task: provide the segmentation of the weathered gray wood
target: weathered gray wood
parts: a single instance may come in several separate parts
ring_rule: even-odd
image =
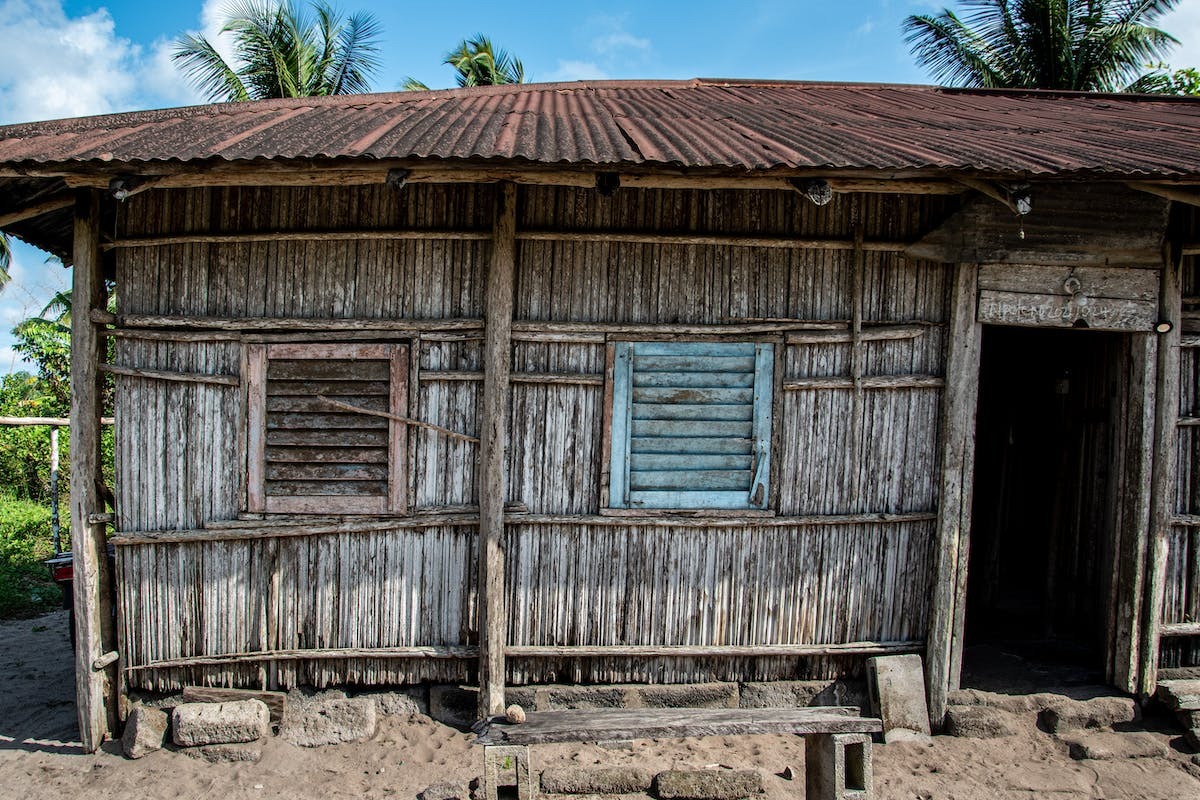
[[[1010,264],[985,264],[980,266],[979,289],[1031,294],[1078,295],[1090,298],[1144,300],[1157,302],[1160,288],[1160,277],[1157,269],[1132,269],[1121,267],[1103,267],[1085,266],[1075,267]]]
[[[1189,623],[1163,623],[1159,625],[1158,634],[1161,637],[1200,636],[1200,622],[1191,622]]]
[[[331,524],[314,524],[300,520],[280,524],[256,526],[246,522],[240,527],[221,527],[209,529],[120,532],[113,535],[109,541],[117,546],[163,543],[178,543],[230,541],[276,538],[322,536],[347,533],[363,533],[377,531],[475,525],[479,522],[476,514],[454,515],[440,514],[399,518],[388,518],[369,521],[354,521]]]
[[[72,315],[70,432],[72,436],[70,485],[77,712],[82,746],[86,752],[95,752],[107,736],[114,734],[118,720],[117,680],[111,669],[93,669],[93,661],[116,647],[106,543],[104,525],[88,523],[89,515],[104,511],[96,486],[101,475],[100,456],[100,403],[98,366],[102,358],[101,339],[86,312]],[[104,292],[99,250],[100,199],[95,191],[79,191],[75,208],[72,295],[76,309],[104,307]]]
[[[603,386],[605,376],[596,374],[538,373],[510,373],[510,382],[517,383],[556,385],[570,385]],[[483,371],[426,371],[421,373],[420,377],[421,381],[483,381]]]
[[[1153,524],[1153,465],[1156,460],[1156,419],[1159,413],[1156,374],[1159,346],[1170,346],[1169,335],[1147,334],[1131,337],[1128,393],[1130,401],[1125,414],[1125,463],[1118,468],[1124,471],[1124,496],[1118,500],[1123,506],[1123,527],[1118,536],[1120,551],[1114,561],[1112,606],[1115,611],[1115,621],[1106,647],[1110,668],[1109,681],[1122,690],[1135,695],[1139,690],[1140,657],[1147,553]]]
[[[426,659],[456,659],[471,658],[477,655],[477,648],[468,646],[424,646],[420,647],[342,648],[319,648],[296,650],[280,650],[223,654],[167,659],[125,667],[130,671],[138,671],[208,665],[222,665],[276,661],[361,658],[378,659],[403,658]]]
[[[97,368],[99,372],[130,377],[179,382],[202,383],[236,387],[240,385],[241,381],[237,375],[220,375],[178,372],[119,366],[107,364],[99,364]]]
[[[1064,328],[1083,327],[1097,330],[1147,332],[1152,331],[1157,320],[1157,301],[1095,297],[1076,297],[1059,294],[1038,294],[991,290],[980,290],[978,316],[979,322],[1009,325]]]
[[[116,319],[119,324],[130,329],[145,328],[227,331],[372,331],[398,332],[475,330],[482,327],[482,321],[477,319],[450,318],[421,320],[346,318],[252,317],[230,317],[179,315],[122,314]]]
[[[945,388],[942,399],[941,432],[941,482],[930,620],[925,663],[930,720],[934,728],[940,728],[944,716],[948,691],[957,687],[960,667],[970,524],[981,327],[976,321],[978,270],[976,264],[958,264],[954,268]]]
[[[852,240],[834,238],[801,238],[736,234],[714,235],[661,233],[656,232],[584,231],[553,230],[549,231],[522,230],[516,233],[517,241],[598,242],[636,244],[657,244],[679,246],[700,246],[719,247],[726,246],[797,250],[849,251],[856,247]],[[891,253],[904,251],[909,243],[893,241],[871,241],[863,243],[863,249],[869,252],[884,252]]]
[[[709,736],[732,736],[762,734],[798,734],[858,732],[871,733],[883,730],[879,719],[859,717],[857,708],[843,707],[759,709],[599,709],[528,712],[524,724],[508,724],[502,718],[486,720],[474,743],[484,745],[527,745],[563,742],[596,742],[659,738],[687,738]]]
[[[286,715],[287,705],[287,695],[283,692],[200,686],[184,686],[182,693],[183,701],[189,703],[195,702],[214,703],[233,702],[251,699],[258,700],[267,705],[272,723],[279,724]]]
[[[1054,186],[1041,183],[1033,187],[1034,212],[1019,219],[989,198],[969,199],[958,212],[906,250],[907,256],[948,263],[991,263],[1140,266],[1158,267],[1161,263],[1161,251],[1166,229],[1168,201],[1110,184]]]
[[[479,438],[461,433],[447,428],[396,414],[375,411],[353,404],[337,401],[323,395],[318,395],[317,399],[334,408],[357,413],[362,415],[382,418],[400,422],[406,425],[433,431],[442,435],[470,442],[479,442]]]
[[[1145,566],[1145,599],[1142,615],[1142,635],[1138,688],[1143,694],[1152,694],[1156,688],[1167,555],[1167,539],[1175,511],[1179,433],[1177,425],[1179,419],[1181,310],[1179,299],[1181,295],[1181,267],[1177,250],[1166,259],[1161,272],[1160,313],[1162,320],[1171,324],[1171,329],[1158,338],[1155,386],[1155,428],[1151,485],[1150,526]]]
[[[480,532],[478,573],[480,658],[479,663],[479,712],[481,716],[500,713],[504,707],[505,664],[504,651],[506,632],[503,537],[504,533],[504,502],[507,496],[506,460],[511,361],[517,193],[515,184],[505,183],[497,187],[491,258],[487,274],[484,305],[485,327],[481,429],[478,471]]]
[[[75,192],[65,192],[40,200],[22,208],[13,210],[0,214],[0,230],[11,225],[49,213],[71,207],[76,203]]]
[[[927,332],[928,326],[911,324],[913,325],[884,325],[860,329],[859,341],[889,341],[919,338]],[[830,330],[832,331],[815,331],[800,333],[787,333],[784,342],[789,345],[850,343],[854,337],[853,330],[843,331]]]
[[[70,420],[66,418],[48,417],[0,417],[0,425],[23,426],[47,426],[54,427],[67,426],[70,424]],[[109,425],[113,424],[113,418],[109,417],[100,417],[100,425]]]
[[[642,658],[661,657],[684,658],[709,657],[749,658],[762,657],[801,657],[847,655],[876,655],[917,652],[925,642],[918,640],[891,642],[850,642],[830,644],[760,645],[620,645],[574,646],[506,646],[505,651],[507,656],[515,658],[541,657],[546,658],[631,657]]]
[[[260,242],[351,242],[369,241],[428,240],[484,241],[491,235],[486,231],[454,230],[331,230],[238,232],[226,234],[206,233],[182,234],[164,236],[126,237],[102,244],[102,250],[160,247],[185,244],[234,244]]]
[[[945,385],[945,379],[935,375],[887,375],[861,377],[857,383],[857,387],[865,390],[877,390],[919,388],[939,388]],[[820,377],[785,380],[782,388],[786,391],[849,389],[856,389],[856,381],[851,377]]]

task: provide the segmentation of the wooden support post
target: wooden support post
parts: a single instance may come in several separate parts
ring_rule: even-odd
[[[1179,404],[1181,311],[1180,249],[1172,248],[1163,265],[1160,292],[1160,321],[1170,323],[1171,330],[1160,335],[1157,350],[1154,450],[1151,484],[1150,529],[1145,586],[1140,665],[1138,686],[1140,694],[1151,695],[1156,689],[1168,540],[1176,503],[1176,488]]]
[[[478,596],[479,674],[479,713],[481,717],[502,713],[504,706],[506,624],[503,544],[507,454],[507,438],[513,309],[513,288],[515,257],[516,185],[505,182],[497,187],[492,250],[485,290],[482,413],[480,436],[477,489],[479,500]]]
[[[106,736],[115,733],[117,722],[116,684],[113,665],[93,666],[107,653],[116,649],[111,588],[104,524],[89,523],[89,516],[103,510],[97,487],[100,471],[100,437],[101,415],[98,367],[102,356],[101,338],[85,310],[104,307],[104,294],[100,254],[99,195],[93,190],[81,190],[77,199],[74,226],[72,299],[78,313],[72,315],[71,350],[71,402],[70,411],[71,457],[70,496],[73,564],[73,595],[75,620],[77,705],[81,742],[85,751],[96,752]]]
[[[934,570],[934,587],[925,663],[928,702],[932,727],[940,729],[945,712],[948,690],[957,687],[960,673],[971,510],[975,428],[982,326],[975,321],[978,292],[978,264],[958,264],[953,267],[952,296],[947,348],[948,352],[941,422],[941,482]]]

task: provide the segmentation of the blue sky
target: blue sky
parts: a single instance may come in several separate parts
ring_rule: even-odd
[[[946,2],[883,0],[781,0],[661,2],[509,2],[497,6],[364,0],[338,0],[333,4],[347,12],[370,11],[381,21],[384,67],[376,83],[377,91],[393,91],[409,74],[435,88],[452,86],[453,73],[439,62],[455,42],[481,31],[522,58],[528,80],[731,77],[920,83],[928,79],[913,63],[899,29],[907,14],[937,12]],[[170,63],[170,42],[184,32],[204,32],[215,37],[226,0],[119,0],[112,2],[49,0],[0,0],[0,124],[194,103],[199,101]],[[69,284],[69,270],[43,263],[46,255],[18,243],[14,251],[13,281],[0,297],[0,373],[23,367],[10,349],[12,325],[40,310],[49,296]],[[1200,65],[1200,0],[1185,0],[1161,25],[1183,42],[1171,61],[1178,66]]]

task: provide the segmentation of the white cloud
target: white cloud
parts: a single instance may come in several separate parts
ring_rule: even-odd
[[[201,98],[192,91],[170,61],[172,43],[164,38],[145,48],[118,34],[111,14],[104,8],[78,16],[68,16],[61,0],[0,0],[0,90],[0,123],[22,122],[199,102]],[[217,11],[225,0],[207,0],[201,21],[206,32],[218,32]]]
[[[1163,16],[1157,25],[1180,41],[1180,45],[1173,50],[1167,60],[1173,67],[1200,67],[1200,0],[1182,0],[1175,10]]]
[[[627,57],[631,52],[644,54],[652,51],[651,39],[637,36],[627,30],[627,15],[614,16],[601,14],[590,17],[586,23],[592,35],[590,43],[592,50],[600,56],[611,58],[621,56]]]
[[[552,82],[565,81],[590,80],[602,80],[610,77],[606,71],[594,62],[577,60],[563,60],[559,59],[556,68],[545,79]]]
[[[45,263],[46,254],[13,239],[12,244],[12,259],[9,269],[11,280],[0,294],[0,374],[17,369],[33,370],[33,366],[23,361],[21,356],[12,350],[12,328],[25,319],[37,315],[57,292],[69,289],[71,272],[56,262]]]

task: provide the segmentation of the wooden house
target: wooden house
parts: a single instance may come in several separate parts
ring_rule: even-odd
[[[126,690],[174,690],[188,683],[248,687],[477,682],[482,713],[499,710],[505,685],[826,678],[858,669],[869,654],[921,652],[934,722],[960,679],[965,641],[990,636],[1081,640],[1092,666],[1129,693],[1152,692],[1159,668],[1200,660],[1200,534],[1197,276],[1200,101],[1180,98],[938,89],[932,87],[701,81],[560,84],[242,103],[0,127],[0,228],[73,262],[73,524],[81,733],[89,749],[116,728]],[[104,507],[98,485],[97,384],[115,380],[116,507]],[[107,539],[117,550],[113,575],[102,556]]]

